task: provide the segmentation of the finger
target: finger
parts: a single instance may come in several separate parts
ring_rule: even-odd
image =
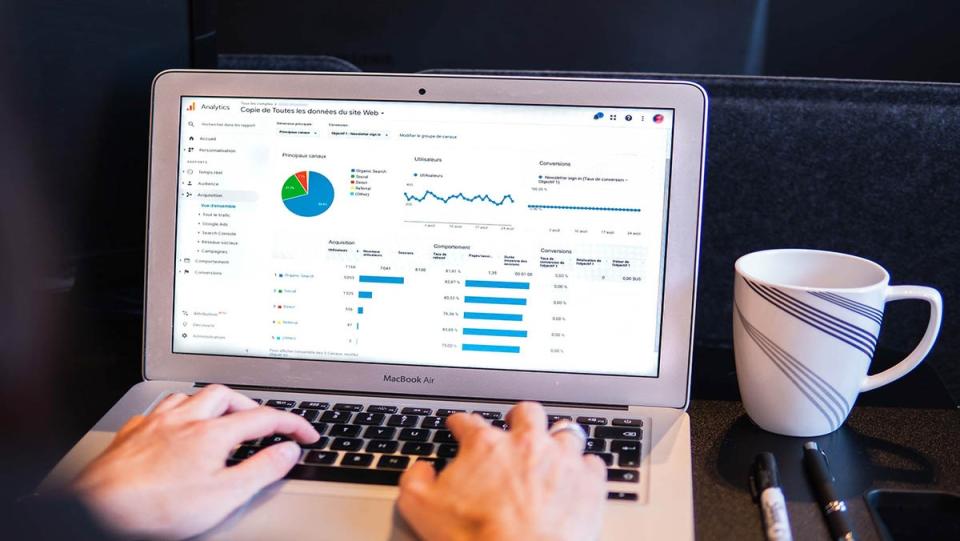
[[[577,426],[571,422],[566,420],[561,420],[550,429],[553,430],[559,430],[558,427],[571,426],[571,429],[558,431],[552,434],[552,438],[564,452],[581,454],[585,447],[586,440],[585,436],[577,432]]]
[[[430,535],[431,531],[437,529],[437,516],[430,504],[429,491],[433,488],[436,477],[435,470],[431,464],[423,461],[419,461],[403,473],[399,482],[399,493],[397,501],[397,508],[407,522],[417,533],[420,538],[424,539],[431,538],[436,539],[443,538],[438,535]]]
[[[188,417],[196,419],[208,419],[218,417],[225,413],[248,410],[257,408],[258,404],[248,397],[223,385],[214,384],[206,387],[188,399],[183,405],[183,409]]]
[[[521,402],[512,408],[508,413],[506,419],[510,427],[510,431],[525,431],[544,432],[546,429],[546,412],[540,404],[533,402]]]
[[[184,393],[171,393],[159,401],[151,412],[153,414],[162,413],[170,410],[178,406],[188,399],[190,397]]]
[[[264,487],[284,477],[297,462],[301,452],[299,446],[292,442],[283,442],[263,449],[235,466],[225,468],[221,474],[225,480],[231,483],[231,497],[237,497],[236,505],[246,501]]]
[[[446,425],[458,442],[465,443],[472,438],[474,434],[487,429],[491,429],[487,422],[480,416],[475,414],[457,413],[447,418]]]
[[[143,415],[135,415],[129,419],[126,423],[119,428],[114,439],[114,441],[121,439],[131,432],[141,424],[145,418]]]
[[[400,491],[407,491],[422,492],[430,488],[436,480],[436,471],[431,463],[424,461],[417,461],[401,475],[399,482]]]
[[[581,457],[589,474],[604,481],[606,480],[606,471],[607,469],[606,464],[600,457],[593,454],[585,454]]]
[[[319,439],[319,434],[306,420],[297,415],[267,407],[259,407],[254,409],[238,412],[210,421],[213,428],[220,431],[231,444],[275,434],[286,434],[301,443],[313,443]]]

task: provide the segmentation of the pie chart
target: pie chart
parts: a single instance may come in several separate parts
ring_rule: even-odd
[[[301,171],[290,176],[284,183],[281,190],[281,198],[287,209],[294,214],[303,217],[315,217],[327,211],[332,204],[334,197],[334,189],[328,178],[318,172],[308,171]]]

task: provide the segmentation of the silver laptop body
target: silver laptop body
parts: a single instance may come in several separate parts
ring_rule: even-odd
[[[602,539],[693,539],[693,511],[688,406],[704,157],[707,98],[701,87],[685,82],[448,76],[198,71],[166,71],[155,78],[152,98],[149,205],[142,383],[133,387],[59,463],[40,490],[61,486],[105,446],[128,417],[148,411],[161,397],[216,381],[290,409],[307,401],[327,405],[317,416],[339,404],[396,408],[450,409],[504,413],[518,400],[543,401],[550,415],[594,418],[590,427],[613,464]],[[312,473],[307,450],[294,475],[265,491],[205,537],[212,539],[406,539],[412,535],[393,510],[397,487],[377,481],[378,453],[369,469],[348,471],[343,483]],[[610,448],[610,433],[640,443],[640,464],[625,461]]]

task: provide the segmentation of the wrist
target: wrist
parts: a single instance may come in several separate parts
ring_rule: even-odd
[[[109,487],[109,483],[99,483],[89,479],[80,478],[70,487],[71,491],[101,527],[118,537],[124,539],[133,538],[146,533],[138,531],[130,522],[130,518],[124,511],[123,501],[125,497]]]

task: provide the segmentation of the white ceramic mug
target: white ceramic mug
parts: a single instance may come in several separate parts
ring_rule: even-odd
[[[742,257],[736,261],[733,322],[737,378],[744,407],[752,420],[764,430],[791,436],[817,436],[834,431],[844,422],[859,393],[893,382],[914,369],[930,351],[938,335],[942,314],[942,300],[938,290],[920,286],[890,286],[888,272],[875,262],[849,255],[815,250],[786,249],[755,252]],[[876,345],[886,302],[904,299],[920,299],[930,304],[930,318],[925,334],[913,352],[893,367],[874,375],[867,375]]]

